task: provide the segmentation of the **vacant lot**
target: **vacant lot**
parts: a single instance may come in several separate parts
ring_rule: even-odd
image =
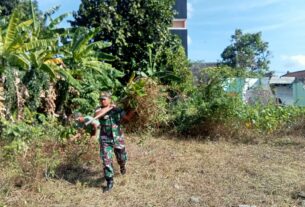
[[[92,144],[90,149],[94,159],[80,166],[61,166],[57,173],[57,178],[39,180],[33,184],[18,185],[12,181],[11,175],[4,165],[0,168],[0,206],[56,206],[60,207],[89,206],[137,206],[141,207],[164,206],[237,206],[243,204],[261,206],[302,206],[302,194],[305,190],[305,139],[301,137],[292,137],[274,138],[270,141],[262,141],[258,144],[235,144],[221,141],[215,142],[192,140],[184,140],[166,137],[158,138],[128,136],[127,141],[127,148],[129,152],[128,172],[124,177],[116,173],[114,189],[108,193],[103,193],[102,188],[105,184],[102,178],[102,170],[96,145]]]

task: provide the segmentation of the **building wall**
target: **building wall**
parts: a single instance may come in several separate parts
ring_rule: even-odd
[[[187,0],[176,0],[176,2],[174,8],[177,12],[177,15],[174,17],[177,19],[187,19]]]
[[[180,37],[182,44],[183,48],[184,47],[186,55],[188,55],[188,48],[187,50],[188,46],[187,37],[188,32],[187,29],[171,29],[171,31],[174,35],[175,34]]]
[[[170,29],[173,34],[175,34],[180,37],[180,38],[182,42],[182,46],[184,47],[186,55],[188,55],[188,41],[187,20],[187,0],[176,0],[176,2],[174,8],[174,9],[177,13],[173,21],[172,27]]]
[[[266,78],[233,78],[228,80],[224,85],[224,90],[229,93],[235,93],[239,95],[245,103],[253,104],[258,103],[267,104],[271,102],[275,99],[272,93],[271,89],[269,85],[269,78],[265,77]]]
[[[283,105],[294,105],[295,101],[294,100],[293,89],[293,85],[289,84],[283,84],[281,85],[276,85],[272,87],[274,87],[274,91],[276,98],[279,98],[282,102]]]
[[[275,101],[277,97],[277,99],[281,99],[281,104],[286,105],[305,106],[305,79],[296,81],[290,84],[272,84],[272,91],[269,83],[269,78],[259,78],[261,79],[253,78],[231,78],[233,79],[228,79],[224,85],[224,90],[229,93],[234,93],[240,95],[245,103],[253,103],[257,101],[267,104],[269,102]]]
[[[304,81],[298,81],[293,84],[293,96],[295,105],[301,106],[305,106],[305,86],[303,82]]]

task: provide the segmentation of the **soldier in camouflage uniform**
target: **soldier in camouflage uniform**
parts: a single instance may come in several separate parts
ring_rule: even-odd
[[[111,94],[103,92],[100,98],[100,102],[101,106],[95,111],[95,118],[99,117],[98,118],[100,123],[100,134],[99,138],[100,148],[100,156],[103,162],[104,170],[104,175],[107,182],[107,185],[104,191],[110,191],[114,184],[113,180],[114,172],[112,161],[113,157],[113,153],[114,153],[118,162],[120,169],[121,174],[125,174],[126,170],[125,166],[127,159],[127,154],[126,152],[123,133],[121,129],[121,121],[124,117],[124,113],[123,110],[112,105],[111,104]]]

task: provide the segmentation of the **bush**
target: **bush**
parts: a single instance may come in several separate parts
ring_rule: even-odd
[[[167,125],[169,119],[168,112],[168,107],[167,98],[166,87],[159,85],[157,81],[149,78],[140,79],[130,85],[129,92],[126,93],[127,97],[123,100],[124,108],[128,110],[134,110],[135,114],[131,121],[126,124],[126,130],[129,132],[155,131]],[[130,86],[133,84],[135,86]]]
[[[66,142],[70,137],[76,133],[76,129],[72,126],[64,126],[55,119],[51,117],[46,117],[42,114],[32,113],[31,114],[25,113],[26,115],[25,117],[26,119],[22,121],[8,121],[4,119],[1,120],[1,137],[0,139],[2,144],[6,146],[3,147],[4,154],[12,158],[19,154],[27,153],[26,152],[35,141],[53,139],[60,144]]]
[[[243,133],[247,136],[251,135],[250,131],[254,134],[260,133],[263,134],[270,134],[279,130],[284,126],[289,126],[292,128],[296,124],[300,117],[304,117],[305,113],[305,108],[293,106],[288,107],[284,107],[270,103],[266,105],[260,104],[248,105],[243,102],[239,94],[225,92],[224,87],[227,80],[238,75],[247,75],[241,71],[237,71],[227,67],[219,67],[217,68],[209,68],[204,70],[201,76],[200,83],[193,93],[187,97],[182,97],[172,106],[171,111],[173,123],[177,132],[184,135],[195,136],[235,138],[242,135]]]
[[[89,140],[87,134],[82,134],[79,140],[73,140],[69,138],[77,132],[71,125],[63,126],[55,120],[45,117],[45,120],[27,119],[27,121],[13,123],[8,121],[2,120],[2,130],[0,142],[0,152],[1,162],[6,170],[14,172],[11,176],[11,182],[16,187],[21,187],[26,184],[29,187],[35,187],[35,183],[41,181],[41,179],[53,177],[62,176],[61,168],[65,165],[75,166],[92,159],[86,159],[86,156],[93,156],[91,150],[87,149],[93,146],[89,144]]]

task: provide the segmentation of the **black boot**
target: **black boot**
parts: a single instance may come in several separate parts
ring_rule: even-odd
[[[107,183],[107,186],[102,190],[105,192],[106,192],[110,191],[113,187],[114,182],[112,178],[108,178],[110,179],[106,179]]]
[[[120,171],[122,175],[125,175],[126,173],[126,169],[125,165],[121,166],[120,167]]]

